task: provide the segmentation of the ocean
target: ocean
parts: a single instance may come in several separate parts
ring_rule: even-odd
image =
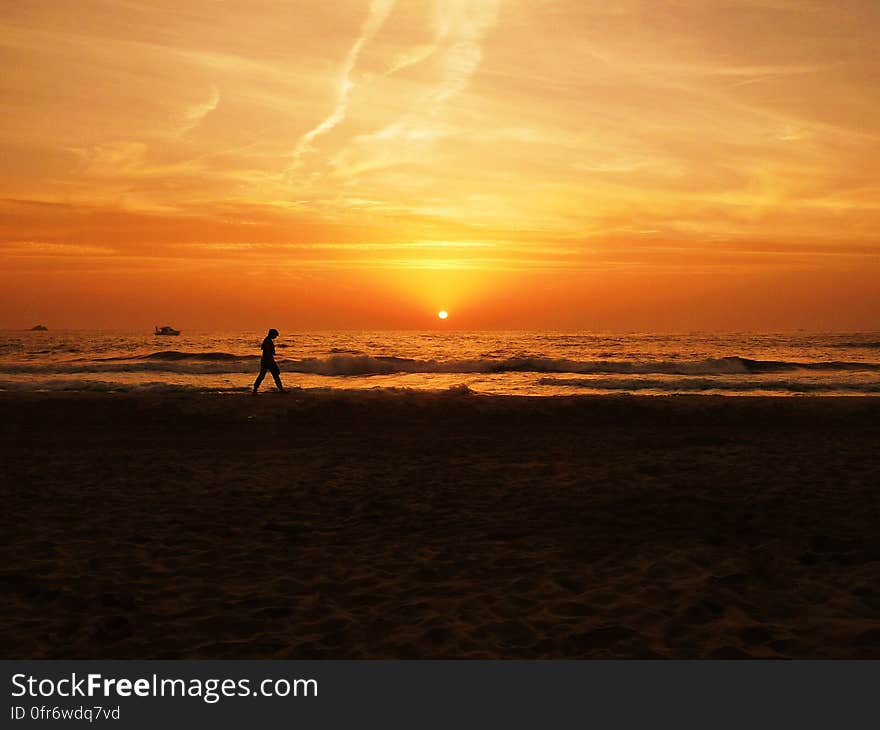
[[[357,331],[283,332],[275,344],[285,386],[309,389],[405,389],[525,395],[598,394],[618,393],[653,394],[691,393],[737,395],[880,395],[880,332],[838,333],[774,333],[607,334],[579,332],[471,332],[450,330],[421,332]],[[156,336],[151,332],[61,330],[44,332],[0,331],[0,391],[162,391],[247,392],[259,368],[260,345],[264,332],[184,332],[179,336]],[[275,389],[268,377],[261,389],[267,393]]]

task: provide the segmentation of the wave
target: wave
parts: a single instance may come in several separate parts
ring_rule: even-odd
[[[130,359],[156,361],[223,361],[254,360],[259,359],[259,356],[240,356],[226,352],[188,352],[169,350],[140,356],[136,358],[108,358],[107,361],[112,360],[125,360]]]
[[[89,392],[112,393],[202,393],[220,394],[251,393],[252,389],[250,384],[243,386],[210,386],[188,383],[170,383],[158,381],[139,383],[122,383],[96,380],[55,378],[39,382],[27,381],[0,381],[0,392]],[[445,388],[431,389],[418,389],[396,386],[352,389],[344,391],[350,393],[388,392],[393,393],[436,393],[452,396],[469,396],[477,394],[465,383],[456,383]],[[344,392],[331,388],[312,388],[302,389],[294,386],[288,387],[287,392],[303,390],[310,393],[333,392]]]
[[[168,383],[159,381],[131,384],[82,379],[63,379],[59,378],[40,382],[18,381],[0,381],[0,391],[26,391],[75,392],[139,392],[148,393],[152,392],[161,393],[184,392],[250,392],[251,388],[247,386],[239,387],[204,387],[195,385]]]
[[[880,349],[880,341],[847,341],[843,342],[834,343],[830,346],[837,348],[849,348]]]
[[[606,391],[644,391],[648,390],[670,392],[700,392],[704,391],[749,392],[757,391],[799,393],[842,392],[865,393],[880,393],[880,382],[825,381],[817,382],[790,380],[764,380],[756,381],[715,378],[679,378],[675,379],[627,378],[603,378],[542,378],[538,380],[538,385],[569,387]]]
[[[760,374],[805,371],[863,371],[880,372],[880,363],[835,361],[819,362],[795,362],[751,359],[737,356],[693,361],[600,360],[586,361],[540,357],[519,357],[502,359],[424,360],[391,356],[374,356],[336,353],[324,358],[282,359],[279,364],[283,371],[336,377],[353,376],[391,375],[405,373],[463,373],[499,374],[510,372],[594,375],[606,374],[707,376]],[[194,353],[169,350],[131,358],[109,358],[102,360],[78,360],[44,363],[0,362],[0,374],[72,374],[126,372],[163,372],[181,374],[217,374],[254,372],[260,356],[241,356],[225,352]]]
[[[845,381],[807,382],[783,379],[757,382],[722,378],[686,378],[668,379],[646,378],[554,378],[544,377],[535,382],[540,386],[568,387],[575,390],[611,393],[649,394],[724,393],[732,396],[741,395],[776,393],[783,395],[824,395],[841,394],[864,395],[880,394],[880,382],[858,383]],[[0,392],[77,392],[165,394],[177,393],[242,394],[251,392],[250,384],[241,386],[219,385],[208,386],[196,383],[172,383],[157,381],[138,383],[124,383],[87,379],[54,378],[40,381],[0,381]],[[384,392],[401,393],[430,392],[456,396],[470,396],[479,394],[465,383],[449,385],[444,389],[414,388],[395,386],[347,389],[343,392]],[[338,391],[334,388],[319,387],[304,389],[313,393]],[[548,394],[547,390],[537,389],[532,395]],[[548,391],[558,394],[560,390]]]

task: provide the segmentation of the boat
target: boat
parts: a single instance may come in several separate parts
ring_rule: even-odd
[[[48,329],[45,325],[39,324],[30,328],[30,331],[48,331]]]
[[[156,325],[154,334],[157,336],[178,336],[182,333],[180,331],[166,325],[161,327],[157,326]]]

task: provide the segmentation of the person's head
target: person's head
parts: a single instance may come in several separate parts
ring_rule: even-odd
[[[279,333],[277,329],[272,328],[268,330],[268,336],[270,339],[274,339],[278,337]]]

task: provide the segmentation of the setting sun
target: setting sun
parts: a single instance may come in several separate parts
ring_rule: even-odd
[[[438,312],[438,318],[442,320],[444,320],[448,318],[448,312],[444,310],[442,310]]]

